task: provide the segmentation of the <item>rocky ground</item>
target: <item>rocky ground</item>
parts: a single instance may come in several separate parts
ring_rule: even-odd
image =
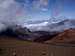
[[[64,52],[65,52],[69,55],[67,56],[72,56],[70,55],[75,56],[74,51],[75,53],[75,49],[73,48],[67,48],[68,45],[70,47],[75,46],[75,33],[75,29],[67,29],[69,30],[65,30],[64,32],[56,34],[57,35],[50,35],[50,33],[49,32],[45,32],[41,31],[31,32],[32,33],[31,36],[33,35],[34,36],[35,35],[37,37],[33,38],[35,37],[31,37],[34,39],[30,40],[30,43],[29,41],[25,41],[24,37],[23,40],[21,35],[21,38],[17,38],[19,37],[17,36],[16,35],[11,33],[11,31],[9,31],[10,32],[10,36],[9,33],[7,33],[8,31],[2,33],[1,32],[0,39],[0,56],[17,56],[15,55],[20,56],[44,56],[42,55],[49,56],[53,54],[49,54],[52,53],[54,54],[52,55],[59,56],[61,56],[62,53],[62,56],[66,56]],[[61,47],[62,45],[63,47],[64,48]],[[58,45],[56,44],[59,43]],[[64,43],[66,44],[61,44]],[[73,44],[74,44],[74,45],[70,45]],[[5,34],[7,35],[4,35]],[[39,42],[41,43],[38,43]],[[14,51],[15,50],[17,51]]]

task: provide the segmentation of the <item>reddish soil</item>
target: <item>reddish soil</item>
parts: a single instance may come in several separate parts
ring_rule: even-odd
[[[75,44],[75,29],[68,29],[70,30],[66,30],[55,37],[50,40],[46,41],[46,43],[68,43]]]

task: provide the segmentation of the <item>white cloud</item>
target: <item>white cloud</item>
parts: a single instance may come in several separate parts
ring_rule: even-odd
[[[43,11],[48,11],[48,7],[49,3],[48,5],[48,0],[40,0],[40,4],[42,12]]]
[[[0,7],[7,8],[12,4],[14,3],[14,0],[2,0],[4,1],[1,0],[0,3]]]
[[[44,5],[45,6],[49,5],[48,4],[48,0],[40,0],[40,4]]]
[[[25,16],[26,15],[23,9],[19,7],[21,6],[17,5],[18,4],[14,1],[16,0],[0,0],[0,29],[3,29],[5,27],[1,26],[3,24],[7,26],[9,26],[22,23],[24,22]],[[22,18],[23,18],[23,19],[22,20]]]
[[[48,1],[49,0],[38,0],[36,1],[37,0],[33,1],[33,9],[36,10],[40,11],[38,10],[43,11],[47,11],[48,9],[48,4],[49,6]]]

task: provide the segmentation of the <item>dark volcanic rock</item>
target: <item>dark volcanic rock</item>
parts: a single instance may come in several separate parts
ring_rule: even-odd
[[[42,31],[36,31],[34,32],[33,33],[34,38],[35,37],[34,41],[37,42],[43,42],[56,36],[58,34],[53,33],[55,34],[52,33],[52,35],[50,32]]]
[[[17,26],[11,30],[13,30],[13,34],[14,32],[17,36],[17,38],[24,40],[29,40],[27,39],[31,38],[31,31],[25,27]]]
[[[23,39],[27,39],[29,36],[31,32],[31,31],[25,27],[24,28],[19,26],[15,26],[17,27],[12,27],[14,28],[10,27],[6,29],[6,30],[1,32],[0,35],[5,35],[6,36],[18,38]]]
[[[4,31],[0,32],[0,37],[2,35],[6,36],[10,36],[14,37],[18,36],[12,31],[13,30],[9,28]]]
[[[25,27],[17,26],[12,29],[14,34],[18,35],[17,36],[17,38],[24,40],[34,41],[38,42],[42,42],[46,40],[50,39],[56,35],[58,34],[55,32],[50,32],[52,33],[45,31],[36,31],[32,32],[28,29]]]

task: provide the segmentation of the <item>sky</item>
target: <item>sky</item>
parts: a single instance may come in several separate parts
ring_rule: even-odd
[[[31,21],[44,20],[50,19],[51,20],[56,20],[54,19],[53,18],[53,17],[57,18],[58,21],[59,19],[58,20],[59,17],[61,21],[63,17],[64,18],[68,18],[73,19],[71,18],[75,19],[75,0],[0,0],[0,22],[2,22],[6,24],[10,24],[8,23],[12,24],[14,22],[18,22],[16,23],[22,24],[27,21]],[[7,20],[4,20],[5,19]]]
[[[26,23],[24,22],[31,21],[43,20],[41,21],[45,20],[50,19],[50,23],[54,22],[53,21],[53,20],[56,21],[60,20],[59,21],[63,19],[69,19],[67,18],[74,19],[75,19],[75,0],[0,0],[0,30],[1,30],[6,27],[14,25],[18,24],[16,25],[23,25]]]
[[[64,12],[62,13],[65,17],[74,18],[75,18],[75,0],[65,0],[64,5]]]
[[[57,17],[55,18],[60,17],[73,18],[75,18],[75,0],[16,0],[17,3],[23,8],[24,8],[25,11],[27,11],[27,13],[31,19],[37,20],[42,19],[48,19],[52,17]]]

